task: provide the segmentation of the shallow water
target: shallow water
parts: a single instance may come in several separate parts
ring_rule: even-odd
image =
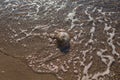
[[[18,57],[26,57],[26,61],[29,67],[34,71],[38,73],[50,73],[55,74],[58,79],[65,80],[120,80],[120,70],[119,72],[120,64],[120,27],[119,29],[120,21],[120,0],[6,0],[1,2],[0,7],[0,34],[1,32],[0,39],[0,50],[6,51],[9,56]],[[60,29],[60,28],[64,29],[72,35],[71,42],[71,46],[70,51],[66,54],[62,53],[55,45],[53,40],[51,44],[51,39],[45,36],[46,34],[53,33],[56,29]]]

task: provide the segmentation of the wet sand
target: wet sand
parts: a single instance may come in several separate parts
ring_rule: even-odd
[[[57,80],[55,76],[51,74],[42,74],[33,72],[24,62],[18,59],[14,58],[10,56],[4,55],[4,54],[0,52],[0,80]]]

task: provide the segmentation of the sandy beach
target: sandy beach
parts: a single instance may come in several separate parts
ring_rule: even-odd
[[[6,0],[4,1],[2,0],[0,4],[0,80],[120,80],[120,22],[120,0],[107,0],[103,1],[99,0],[45,0]],[[70,46],[68,52],[64,53],[57,45],[56,39],[51,38],[49,35],[52,34],[56,34],[55,31],[62,29],[70,35]]]

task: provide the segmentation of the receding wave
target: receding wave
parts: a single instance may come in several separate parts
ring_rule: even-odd
[[[4,33],[9,37],[8,42],[15,44],[20,44],[24,47],[29,51],[29,49],[33,49],[29,55],[26,58],[27,63],[31,69],[36,72],[41,73],[50,73],[55,74],[58,79],[64,80],[68,80],[68,76],[71,80],[119,80],[120,78],[120,77],[118,77],[120,74],[115,72],[115,68],[119,70],[116,66],[119,66],[120,62],[120,27],[119,29],[120,21],[120,1],[118,0],[109,0],[105,1],[101,0],[6,0],[1,2],[0,7],[0,20],[8,19],[12,20],[7,24],[4,25],[8,26],[4,30],[8,29],[9,33]],[[57,49],[54,43],[51,43],[51,39],[45,36],[47,34],[53,33],[56,29],[60,29],[58,28],[63,28],[73,36],[71,39],[71,44],[70,51],[66,54],[62,53],[58,48]],[[16,23],[14,25],[12,22],[12,21]]]

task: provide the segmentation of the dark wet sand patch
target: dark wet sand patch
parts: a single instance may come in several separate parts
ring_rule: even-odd
[[[0,53],[0,80],[56,80],[56,77],[54,75],[50,74],[40,74],[39,72],[39,74],[34,72],[24,63],[20,60],[18,59],[16,59],[12,57],[5,55],[2,53]]]

